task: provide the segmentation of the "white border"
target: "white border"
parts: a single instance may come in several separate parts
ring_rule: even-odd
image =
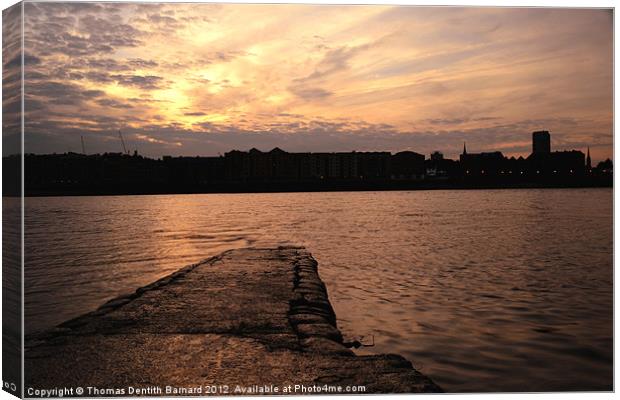
[[[411,1],[401,0],[384,1],[378,0],[373,1],[363,0],[352,1],[348,0],[315,0],[311,1],[295,0],[284,1],[280,0],[261,1],[257,0],[232,0],[227,3],[263,3],[284,4],[288,3],[301,4],[334,4],[403,5],[438,6],[522,7],[559,7],[582,8],[612,8],[616,6],[613,1],[594,0],[586,1],[567,0],[569,1],[547,0],[536,1],[532,0],[515,1],[479,0],[474,1],[460,0],[435,1],[415,0]],[[547,399],[579,399],[586,398],[600,399],[613,397],[614,393],[588,393],[569,392],[565,393],[539,394],[450,394],[465,399],[473,399],[493,397],[508,400],[537,398],[543,396]],[[23,194],[24,174],[22,172],[22,210],[21,218],[22,224],[21,240],[22,244],[22,333],[24,329],[24,301],[23,297],[24,289],[24,271],[23,267],[24,257],[24,201]],[[617,109],[615,101],[616,93],[615,77],[619,70],[615,63],[616,25],[616,17],[614,12],[614,139],[617,121],[615,117]],[[22,130],[21,134],[22,138],[21,148],[22,154],[22,171],[24,167],[24,70],[22,67],[22,111],[21,120]],[[617,320],[615,311],[619,308],[614,290],[614,387],[617,387],[618,382],[615,372],[615,361],[618,355],[615,343],[615,336]],[[618,235],[614,228],[614,289],[615,285],[616,246]],[[375,398],[398,398],[413,397],[413,395],[376,395]],[[8,0],[0,0],[0,8],[5,9],[16,3],[16,1]],[[14,399],[15,397],[4,391],[0,391],[0,400]],[[24,64],[23,57],[24,40],[23,35],[24,24],[23,5],[22,7],[22,65]],[[619,143],[614,140],[614,161],[617,161],[615,155],[620,147]],[[416,398],[427,399],[434,395],[415,395]],[[614,195],[614,227],[616,220],[616,199]],[[187,3],[187,0],[168,0],[167,2]],[[614,187],[620,182],[617,173],[614,178]],[[307,396],[287,396],[287,398],[307,398]],[[224,1],[202,1],[206,3],[220,3]],[[347,396],[347,398],[362,398],[368,396]],[[22,379],[24,375],[23,367],[23,350],[22,353]],[[0,176],[1,178],[2,167],[0,162]],[[76,2],[73,0],[64,0],[68,2]],[[158,2],[146,0],[141,2]],[[22,335],[22,351],[24,345]],[[3,369],[0,365],[0,374]]]

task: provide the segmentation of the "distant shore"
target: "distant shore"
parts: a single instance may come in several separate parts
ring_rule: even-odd
[[[562,183],[535,182],[497,183],[490,182],[466,183],[427,181],[416,181],[412,182],[404,181],[366,182],[353,181],[333,182],[311,182],[294,184],[274,182],[255,182],[212,184],[201,186],[168,185],[164,186],[138,185],[68,185],[45,188],[41,187],[32,189],[26,186],[25,197],[116,195],[157,195],[190,194],[245,193],[319,192],[391,191],[444,190],[477,190],[500,189],[547,189],[570,188],[613,188],[613,180],[600,180],[595,181]],[[14,197],[20,195],[19,191],[4,188],[4,196]]]

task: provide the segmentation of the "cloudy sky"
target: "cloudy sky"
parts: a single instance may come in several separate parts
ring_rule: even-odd
[[[612,156],[612,12],[601,10],[352,6],[65,3],[25,3],[25,66],[26,151],[39,153],[81,151],[80,136],[84,138],[87,153],[121,150],[117,130],[121,128],[129,147],[149,156],[174,155],[215,155],[234,149],[269,149],[278,146],[288,151],[412,150],[426,154],[437,149],[454,158],[466,140],[469,152],[499,150],[508,155],[529,155],[531,131],[543,129],[551,130],[553,149],[583,149],[589,144],[594,160]]]

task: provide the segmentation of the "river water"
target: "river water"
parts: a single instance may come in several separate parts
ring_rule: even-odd
[[[491,391],[611,390],[613,354],[613,193],[611,189],[546,189],[538,190],[501,190],[232,194],[27,198],[25,224],[26,259],[25,276],[27,333],[43,330],[93,309],[110,298],[130,292],[180,268],[231,248],[288,244],[305,245],[317,260],[344,336],[374,338],[375,346],[360,349],[360,353],[398,353],[411,360],[416,367],[450,392]]]

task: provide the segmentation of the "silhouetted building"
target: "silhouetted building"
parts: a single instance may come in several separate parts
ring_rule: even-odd
[[[609,158],[604,161],[599,162],[599,163],[596,168],[597,172],[602,173],[609,174],[613,173],[613,163]]]
[[[167,184],[169,180],[168,170],[160,161],[147,158],[137,155],[132,156],[120,153],[108,153],[92,155],[86,155],[69,152],[71,153],[44,155],[26,154],[24,158],[25,164],[25,188],[55,188],[66,189],[71,188],[96,187],[103,188],[113,186],[131,189],[140,185],[160,185]]]
[[[358,172],[360,179],[378,180],[390,178],[390,165],[391,153],[387,152],[365,152],[357,153],[356,151],[358,170]]]
[[[428,160],[421,154],[411,151],[404,151],[396,153],[378,152],[289,153],[277,147],[266,153],[255,148],[248,151],[233,150],[220,157],[177,157],[165,156],[160,160],[146,158],[137,154],[110,153],[89,155],[73,153],[40,155],[25,154],[25,194],[92,194],[171,193],[225,191],[320,190],[368,190],[397,188],[440,187],[567,186],[592,185],[611,186],[613,178],[612,160],[605,160],[592,169],[589,148],[586,155],[578,150],[551,152],[549,131],[533,132],[533,152],[526,158],[505,157],[501,152],[468,153],[465,142],[458,161],[445,158],[439,151],[433,152]],[[4,187],[7,193],[20,194],[19,180],[5,176]],[[18,155],[3,158],[4,165],[17,167],[21,164]]]
[[[463,148],[463,152],[459,157],[461,172],[465,177],[481,176],[485,177],[498,175],[505,167],[506,158],[499,152],[467,153],[466,144],[464,143]]]
[[[547,131],[537,131],[532,133],[532,146],[534,154],[546,154],[550,153],[550,133]]]
[[[500,174],[500,171],[506,170],[506,159],[501,152],[466,153],[464,148],[464,152],[460,157],[460,162],[463,174],[466,176],[495,176]]]
[[[514,181],[523,179],[528,171],[527,162],[522,156],[518,157],[519,158],[512,157],[506,160],[504,169],[499,173],[505,175],[507,179]]]
[[[173,184],[180,185],[207,184],[207,183],[221,181],[224,170],[224,161],[223,157],[176,157],[164,156],[162,162],[168,175],[173,178]]]
[[[436,151],[431,154],[429,159],[425,161],[425,179],[432,181],[436,180],[445,181],[451,178],[456,178],[461,176],[460,171],[459,162],[450,159],[446,159],[442,153],[438,151]]]
[[[580,151],[575,150],[569,151],[562,151],[550,152],[550,135],[548,131],[533,132],[533,146],[532,153],[528,158],[528,173],[537,180],[540,177],[571,175],[580,175],[584,173],[586,165],[585,155]]]
[[[394,179],[420,180],[424,178],[425,172],[424,163],[425,159],[424,155],[409,151],[404,151],[394,154],[391,158],[391,178]]]
[[[580,151],[573,150],[571,151],[564,151],[552,152],[548,154],[533,154],[528,157],[528,172],[533,176],[566,175],[582,175],[585,170],[585,155]]]
[[[436,162],[441,162],[444,158],[444,154],[439,151],[434,151],[430,156],[430,160]]]

